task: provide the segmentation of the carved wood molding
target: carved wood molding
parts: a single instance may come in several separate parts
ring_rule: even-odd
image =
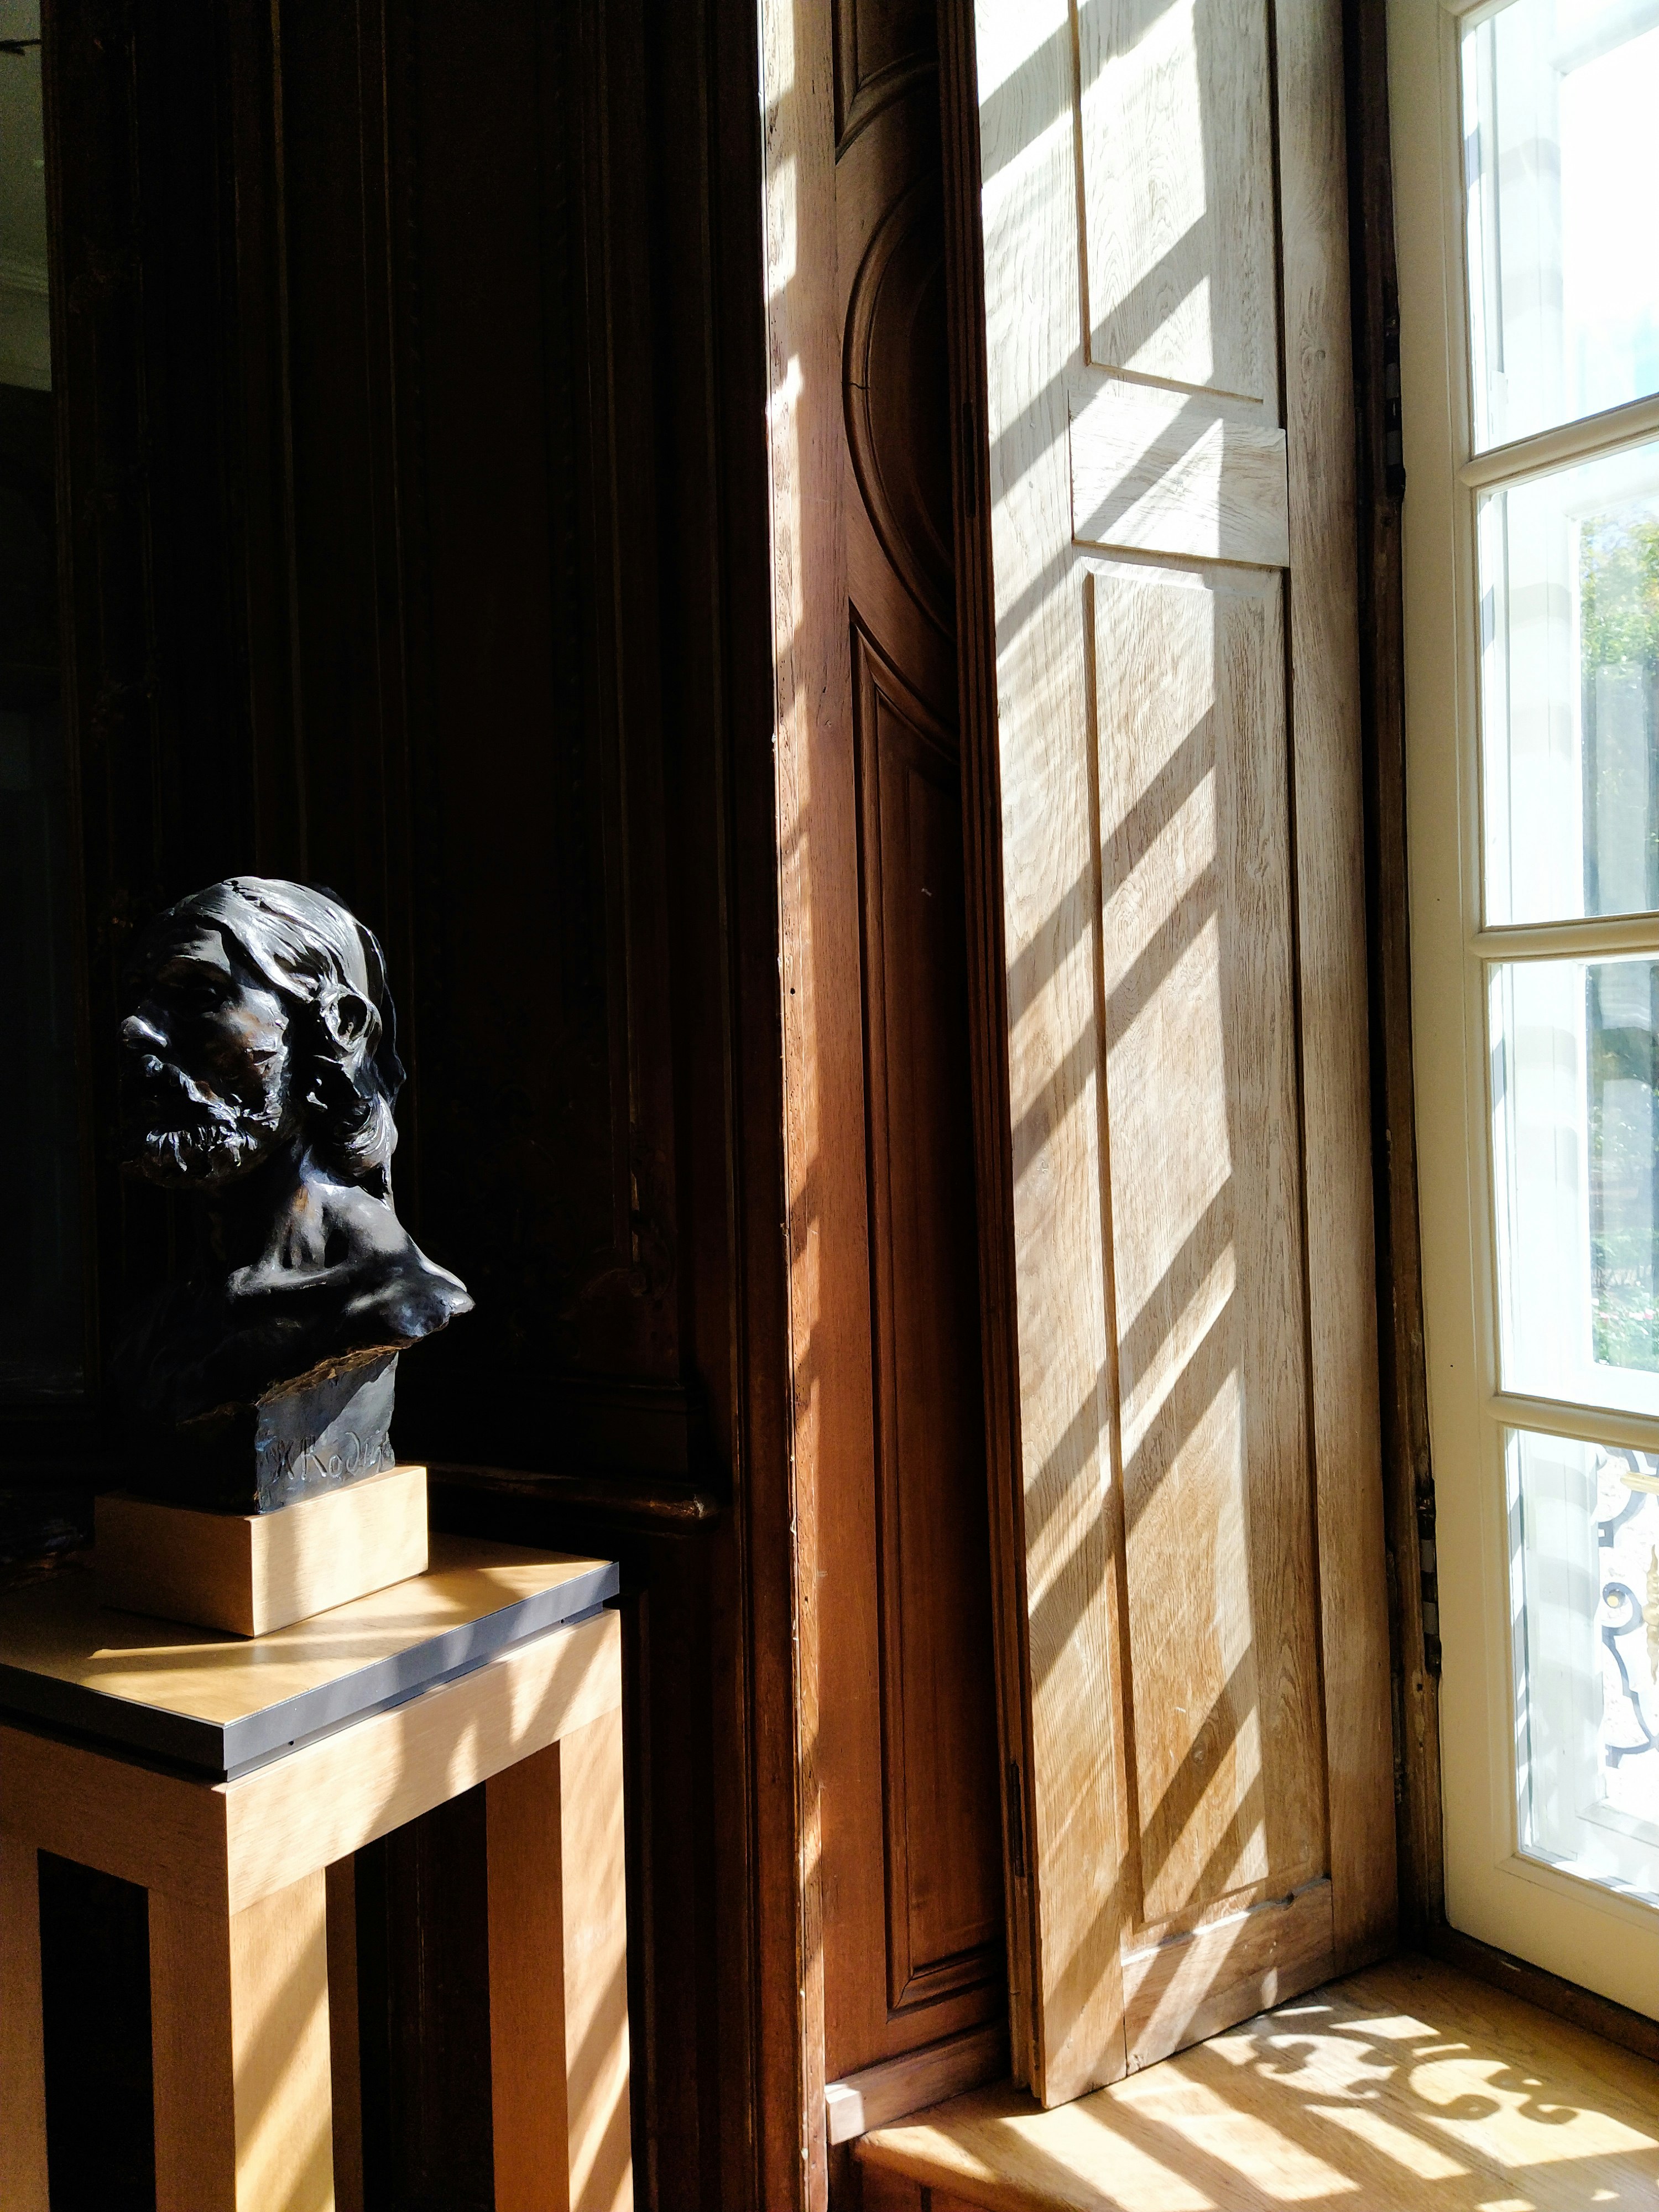
[[[587,1474],[436,1462],[428,1470],[435,1487],[465,1491],[480,1496],[544,1504],[592,1520],[656,1534],[686,1534],[702,1529],[722,1517],[726,1505],[712,1492],[690,1485],[622,1474]]]
[[[936,69],[931,11],[927,0],[835,0],[835,126],[838,154],[895,100]]]
[[[935,404],[944,363],[934,376],[917,373],[919,354],[943,351],[945,250],[938,179],[924,176],[893,203],[877,228],[852,284],[843,356],[847,434],[854,471],[874,530],[894,569],[928,619],[947,637],[953,629],[953,561],[948,533],[949,463],[945,431]]]

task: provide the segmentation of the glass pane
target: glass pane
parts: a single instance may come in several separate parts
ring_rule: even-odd
[[[1465,35],[1462,54],[1474,444],[1478,451],[1659,391],[1659,256],[1653,252],[1650,174],[1653,117],[1659,109],[1659,24],[1623,0],[1515,0]]]
[[[1516,1609],[1519,1828],[1522,1849],[1594,1881],[1659,1900],[1659,1462],[1644,1454],[1522,1431],[1507,1435],[1512,1583],[1521,1601]]]
[[[1491,976],[1491,1054],[1501,1372],[1505,1389],[1580,1403],[1659,1413],[1659,961],[1638,958],[1598,962],[1555,961],[1494,966]]]
[[[1481,622],[1481,710],[1486,919],[1496,925],[1626,914],[1659,907],[1659,446],[1655,442],[1563,469],[1479,501],[1476,530]]]
[[[59,702],[52,410],[38,0],[0,0],[0,1157],[7,1161],[11,1193],[0,1215],[0,1397],[36,1397],[78,1389],[82,1379],[80,1194],[65,759]]]

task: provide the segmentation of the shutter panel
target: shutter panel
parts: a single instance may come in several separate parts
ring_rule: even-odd
[[[1003,1582],[1022,1664],[1008,1741],[1020,1750],[1027,1866],[1011,1869],[1029,1943],[1030,2076],[1044,2102],[1058,2103],[1388,1948],[1394,1907],[1393,1823],[1370,1182],[1357,627],[1340,4],[1319,0],[980,0],[975,18],[992,588],[1004,1038],[992,1059],[1009,1127],[1019,1506]]]

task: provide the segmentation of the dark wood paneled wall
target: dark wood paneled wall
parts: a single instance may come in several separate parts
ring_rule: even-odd
[[[938,41],[932,0],[819,0],[762,9],[768,143],[772,492],[793,1353],[806,1970],[802,1984],[809,2203],[827,2187],[823,2087],[961,2035],[968,2068],[994,2069],[1006,1997],[969,1037]]]
[[[476,1292],[477,1314],[405,1364],[398,1442],[439,1469],[438,1508],[452,1523],[621,1554],[625,1565],[635,2136],[641,2203],[673,2209],[783,2205],[799,2185],[799,2046],[777,1999],[799,1980],[776,932],[755,29],[743,9],[514,0],[458,15],[423,0],[48,0],[46,24],[59,507],[75,791],[88,1206],[90,1384],[78,1401],[0,1413],[1,1480],[80,1491],[119,1477],[119,1437],[100,1387],[100,1346],[124,1303],[168,1261],[167,1204],[118,1181],[106,1152],[118,973],[135,929],[173,896],[239,868],[327,883],[374,923],[387,945],[410,1078],[396,1170],[400,1211]],[[369,2186],[385,2203],[487,2203],[487,2145],[463,2051],[487,2001],[471,1896],[477,1841],[462,1817],[418,1824],[359,1869]],[[419,1900],[442,1934],[421,1948]]]
[[[977,1384],[979,1314],[969,1101],[960,780],[954,733],[937,721],[860,629],[853,633],[864,932],[872,1286],[875,1378],[875,1528],[880,1725],[867,1750],[880,1753],[883,1785],[860,1810],[880,1824],[885,1895],[886,1990],[869,1971],[878,1931],[831,1915],[825,1925],[833,2008],[825,2061],[837,2075],[1000,2017],[1005,1996],[981,1406]],[[856,1605],[860,1577],[853,1567],[843,1602]],[[867,1657],[849,1636],[847,1662]],[[850,1795],[857,1778],[831,1775]]]

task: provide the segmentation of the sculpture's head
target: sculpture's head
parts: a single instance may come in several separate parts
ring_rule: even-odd
[[[397,1137],[392,1108],[402,1080],[380,949],[373,933],[331,896],[295,883],[241,876],[216,884],[167,909],[143,933],[127,975],[129,1011],[120,1027],[125,1153],[127,1168],[160,1183],[211,1188],[246,1172],[283,1145],[301,1138],[319,1162],[348,1182],[381,1182]]]

